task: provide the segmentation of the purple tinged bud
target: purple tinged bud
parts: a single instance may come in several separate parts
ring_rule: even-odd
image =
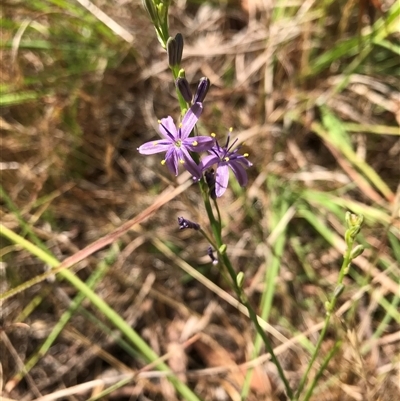
[[[214,255],[213,250],[211,244],[207,249],[207,253],[211,260],[213,265],[214,265],[218,264],[218,260]]]
[[[180,229],[191,229],[198,230],[200,229],[200,225],[194,222],[188,220],[182,217],[178,217],[179,230]]]
[[[176,67],[180,65],[182,59],[183,47],[183,37],[179,32],[175,37],[175,38],[170,37],[167,42],[168,63],[171,68]]]
[[[193,96],[188,82],[186,78],[182,77],[178,77],[176,81],[176,85],[179,91],[184,99],[187,103],[191,103]]]
[[[183,53],[183,49],[184,45],[183,38],[182,34],[178,33],[177,33],[175,37],[176,47],[176,51],[177,65],[180,65],[181,63]]]
[[[193,103],[203,102],[206,96],[210,86],[210,80],[206,77],[202,77],[199,82],[196,92],[194,96]]]
[[[171,67],[173,67],[177,65],[176,60],[177,62],[176,55],[176,42],[174,38],[170,37],[167,41],[167,46],[166,44],[167,49],[168,61],[168,65]]]

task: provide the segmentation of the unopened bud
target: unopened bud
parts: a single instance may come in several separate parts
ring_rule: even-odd
[[[239,288],[243,288],[244,278],[244,274],[243,272],[239,272],[237,275],[236,280],[237,285]]]
[[[361,245],[358,245],[351,251],[350,258],[352,260],[361,255],[363,252],[365,248]]]
[[[179,32],[175,37],[175,38],[170,37],[167,42],[168,63],[171,68],[176,67],[180,65],[182,59],[183,47],[183,37]]]
[[[182,60],[183,51],[184,43],[182,34],[178,33],[177,33],[175,37],[176,47],[176,51],[177,65],[180,65]]]
[[[212,245],[210,245],[207,250],[207,253],[211,260],[213,265],[214,265],[218,264],[218,260],[214,255],[213,250],[211,246]]]
[[[331,312],[332,312],[332,306],[330,302],[329,301],[325,301],[324,305],[325,309],[328,314]]]
[[[350,212],[346,212],[345,220],[346,220],[347,227],[350,228],[357,226],[359,226],[361,227],[364,221],[364,217],[362,214],[358,215],[354,214]]]
[[[197,103],[198,102],[202,103],[204,100],[206,96],[210,86],[210,80],[206,77],[202,77],[199,82],[196,92],[193,99],[193,103]]]
[[[227,245],[226,244],[222,244],[219,249],[219,253],[222,255],[226,253],[227,247]]]
[[[191,103],[193,96],[191,91],[190,86],[186,78],[178,77],[176,81],[176,85],[179,91],[184,99],[187,103]]]
[[[352,243],[361,230],[361,226],[360,225],[356,225],[346,230],[345,235],[345,240],[347,244]]]

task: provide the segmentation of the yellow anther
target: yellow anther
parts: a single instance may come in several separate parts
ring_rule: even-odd
[[[215,138],[216,136],[216,134],[215,133],[211,133],[211,137]]]
[[[161,120],[158,120],[158,123],[161,124]]]
[[[182,127],[182,123],[179,123],[179,128],[181,128]]]
[[[154,141],[153,144],[153,146],[157,146],[158,145],[158,141]]]
[[[233,127],[230,127],[229,130],[230,134],[233,130]]]
[[[225,157],[224,160],[225,161],[227,162],[231,159],[229,157]]]
[[[248,153],[243,153],[245,154],[242,156],[247,157],[250,155]]]
[[[166,160],[162,160],[161,163],[161,165],[165,165],[166,164]]]
[[[197,146],[198,145],[198,141],[193,141],[192,144],[193,146]]]
[[[182,159],[180,159],[179,162],[180,164],[184,164],[186,162]]]

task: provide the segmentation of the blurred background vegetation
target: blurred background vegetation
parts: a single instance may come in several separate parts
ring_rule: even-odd
[[[392,0],[286,1],[178,1],[170,6],[170,34],[182,33],[185,43],[183,64],[188,79],[194,86],[203,75],[212,81],[198,128],[203,135],[214,131],[222,141],[231,125],[253,163],[247,189],[233,185],[220,201],[228,251],[236,269],[245,273],[245,291],[257,309],[272,326],[271,338],[294,388],[310,356],[324,313],[324,303],[334,289],[344,250],[344,212],[363,213],[366,221],[358,240],[367,249],[353,264],[320,361],[338,338],[343,346],[330,364],[314,394],[314,400],[393,401],[399,393],[400,315],[399,311],[400,243],[399,228],[400,4]],[[180,112],[167,59],[139,0],[3,0],[1,11],[0,122],[1,136],[1,225],[62,261],[106,235],[153,204],[166,188],[182,185],[160,163],[160,158],[138,155],[137,146],[157,136],[157,119],[171,115],[177,121]],[[208,228],[198,189],[194,185],[168,202],[101,251],[88,255],[72,268],[82,281],[99,273],[94,289],[160,356],[172,350],[168,364],[193,391],[205,400],[238,400],[254,345],[254,330],[235,302],[228,302],[231,291],[222,272],[212,266],[207,254],[208,243],[194,233],[178,230],[177,217],[182,215]],[[78,291],[72,284],[51,278],[30,286],[2,303],[0,319],[0,389],[6,399],[70,399],[141,400],[175,400],[180,398],[166,380],[153,371],[123,382],[107,394],[101,394],[119,374],[137,373],[145,362],[104,317],[101,311],[86,300],[61,323],[61,318]],[[47,271],[50,267],[20,243],[1,236],[0,292],[4,293]],[[260,353],[247,400],[285,399],[274,368]],[[55,327],[61,328],[44,352],[38,350]],[[194,279],[190,267],[202,273],[206,280]],[[73,386],[88,383],[84,391]]]

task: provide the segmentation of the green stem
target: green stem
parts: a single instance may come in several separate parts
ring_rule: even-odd
[[[266,334],[258,322],[257,315],[246,298],[241,288],[237,285],[236,274],[226,253],[226,251],[221,252],[224,245],[222,238],[222,221],[218,205],[216,200],[214,200],[215,208],[217,212],[218,218],[216,219],[211,205],[208,190],[204,178],[199,180],[199,185],[210,224],[216,243],[216,249],[223,263],[227,269],[232,281],[234,289],[239,299],[248,310],[250,318],[253,322],[257,331],[264,341],[266,349],[270,353],[272,361],[276,365],[279,374],[285,386],[287,394],[292,399],[292,391],[279,362],[274,353],[273,348]],[[177,89],[178,99],[182,113],[186,110],[188,106]],[[172,68],[171,69],[175,81],[178,76],[180,67]],[[202,229],[202,233],[213,246],[213,241],[210,240]]]
[[[176,85],[175,84],[175,88],[177,95],[179,104],[181,111],[181,113],[184,113],[186,109],[187,110],[189,106],[184,99],[182,95]],[[180,66],[176,67],[172,67],[169,69],[171,69],[174,80],[174,85],[176,81],[176,80],[179,76]]]
[[[327,310],[323,328],[321,332],[317,343],[312,356],[309,362],[306,370],[302,377],[297,390],[294,400],[298,400],[305,385],[307,379],[309,375],[311,369],[318,355],[328,330],[330,322],[331,317],[335,308],[340,292],[335,292],[332,297],[331,301],[327,304],[326,308]],[[340,270],[337,284],[337,288],[342,285],[344,277],[346,274],[349,266],[351,262],[351,253],[354,243],[354,238],[349,238],[344,256],[343,262]]]
[[[339,349],[341,345],[341,341],[337,341],[334,346],[328,354],[322,364],[319,370],[312,381],[308,389],[304,398],[304,401],[308,401],[312,395],[314,391],[315,387],[323,372],[327,367],[330,361]]]
[[[273,350],[273,348],[266,334],[258,322],[257,315],[247,299],[241,288],[237,284],[235,271],[226,252],[226,250],[221,252],[224,245],[221,234],[221,221],[215,219],[212,209],[208,194],[205,188],[204,182],[200,180],[200,186],[205,206],[210,222],[217,246],[216,249],[219,256],[219,260],[222,260],[232,280],[234,290],[242,304],[248,309],[250,319],[251,319],[255,326],[256,330],[262,338],[265,345],[266,349],[270,354],[273,362],[277,367],[278,373],[284,384],[288,396],[292,399],[292,391],[284,373],[283,369]],[[217,208],[219,219],[220,217],[219,208]]]
[[[236,274],[228,256],[225,251],[222,253],[218,252],[223,261],[223,263],[227,269],[234,285],[234,289],[238,297],[241,302],[248,310],[249,316],[255,327],[257,332],[262,339],[265,345],[267,352],[271,355],[271,359],[277,368],[279,376],[284,384],[287,395],[291,400],[293,396],[292,390],[281,365],[275,354],[271,343],[262,327],[260,325],[258,321],[257,315],[242,290],[238,285],[236,279]],[[219,248],[223,245],[221,239],[217,239],[217,244],[221,244]]]
[[[222,245],[221,232],[219,228],[221,224],[215,218],[209,198],[208,192],[203,178],[199,182],[199,184],[203,199],[205,207],[214,237],[216,241],[216,251]]]
[[[222,221],[220,211],[218,205],[218,203],[216,199],[214,199],[214,202],[215,208],[217,212],[217,217],[218,227],[220,234],[221,236],[222,234]]]

